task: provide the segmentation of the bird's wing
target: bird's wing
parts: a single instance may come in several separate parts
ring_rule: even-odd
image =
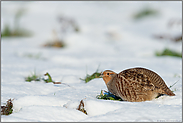
[[[123,71],[118,74],[121,76],[122,76],[127,80],[133,84],[136,84],[143,87],[146,87],[147,90],[150,90],[155,88],[155,84],[151,81],[151,78],[147,75],[146,75],[142,69],[136,68],[130,68],[132,69],[128,69]]]
[[[124,76],[126,79],[133,80],[136,82],[140,83],[143,87],[147,87],[147,89],[152,89],[156,88],[156,89],[164,91],[163,93],[162,91],[162,93],[170,95],[174,95],[172,91],[168,88],[163,79],[156,73],[152,71],[145,68],[130,68],[132,69],[127,69],[119,73],[119,75]]]

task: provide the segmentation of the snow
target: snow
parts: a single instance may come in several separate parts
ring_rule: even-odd
[[[13,104],[13,113],[8,116],[1,115],[1,121],[6,122],[10,122],[14,121],[19,122],[34,122],[53,121],[62,122],[66,121],[75,122],[75,121],[86,122],[92,121],[115,122],[152,121],[156,122],[160,121],[165,122],[182,122],[182,59],[180,58],[166,56],[162,57],[157,57],[153,54],[158,50],[162,50],[166,47],[182,52],[181,42],[176,43],[166,39],[162,40],[153,38],[153,34],[182,34],[182,28],[178,24],[171,28],[167,28],[167,24],[170,19],[182,19],[182,2],[178,1],[171,2],[169,1],[160,2],[156,1],[142,2],[138,1],[100,1],[96,2],[92,1],[59,1],[45,2],[41,1],[27,2],[17,2],[3,1],[1,4],[2,9],[1,23],[2,27],[7,22],[13,25],[13,17],[17,8],[23,6],[27,9],[27,13],[20,19],[21,27],[31,30],[34,34],[33,37],[15,38],[1,38],[1,106],[10,98],[14,99]],[[144,67],[152,70],[158,73],[165,81],[168,87],[178,81],[171,89],[176,89],[174,97],[167,96],[163,96],[157,99],[151,101],[139,102],[132,102],[105,100],[96,99],[96,96],[100,94],[101,90],[108,90],[102,78],[94,79],[87,83],[79,79],[85,77],[86,73],[91,74],[95,72],[99,65],[99,72],[109,68],[117,73],[125,69],[135,67]],[[52,39],[52,29],[59,30],[59,25],[56,18],[61,14],[75,19],[79,26],[81,31],[78,33],[70,33],[65,36],[66,47],[62,49],[54,48],[47,48],[41,47],[45,42]],[[60,81],[66,84],[56,84],[40,82],[25,82],[24,77],[29,75],[36,70],[36,73],[43,76],[48,71],[55,81]],[[160,15],[153,17],[149,17],[136,21],[133,19],[133,15],[138,11],[147,6],[160,10]],[[84,100],[85,108],[88,114],[87,116],[82,112],[77,110],[80,100]],[[42,54],[40,59],[24,57],[25,53],[38,54]]]

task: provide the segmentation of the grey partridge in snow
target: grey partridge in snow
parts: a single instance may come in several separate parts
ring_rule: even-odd
[[[131,102],[139,102],[146,101],[154,99],[158,96],[162,94],[165,94],[171,96],[175,96],[175,95],[167,86],[162,78],[156,73],[152,71],[145,68],[132,68],[124,70],[118,74],[110,70],[105,70],[101,75],[106,84],[109,91],[116,96],[121,98],[123,100]]]

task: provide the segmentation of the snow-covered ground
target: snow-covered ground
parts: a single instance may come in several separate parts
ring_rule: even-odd
[[[23,38],[5,38],[1,39],[1,105],[4,105],[9,98],[14,99],[13,104],[13,113],[8,116],[1,115],[1,121],[15,121],[19,122],[24,121],[37,121],[81,121],[101,121],[105,122],[112,121],[152,121],[156,122],[160,121],[165,122],[175,121],[182,122],[182,59],[168,56],[160,57],[154,56],[157,50],[162,50],[166,47],[182,52],[182,42],[176,43],[168,40],[164,40],[153,38],[154,34],[182,34],[181,25],[175,25],[171,28],[167,27],[169,20],[174,19],[182,19],[182,2],[151,2],[138,2],[134,1],[128,2],[116,1],[84,2],[78,1],[42,2],[1,2],[1,22],[2,28],[5,23],[13,24],[13,17],[17,8],[25,7],[28,13],[21,18],[21,27],[31,30],[35,34],[31,37]],[[150,69],[158,73],[165,81],[168,87],[177,81],[179,82],[170,89],[176,89],[174,97],[164,96],[151,101],[139,102],[132,102],[105,100],[96,99],[96,96],[100,94],[101,90],[108,90],[102,78],[94,79],[87,83],[79,79],[85,77],[86,73],[91,74],[95,72],[100,64],[99,71],[110,69],[119,72],[125,69],[139,66]],[[52,39],[52,29],[58,30],[60,26],[56,18],[61,14],[75,19],[78,24],[80,29],[80,33],[68,33],[65,37],[66,48],[61,49],[55,48],[46,48],[41,46],[47,41]],[[56,84],[40,82],[25,82],[24,77],[30,75],[35,70],[38,75],[43,75],[48,71],[55,81],[60,81],[66,84]],[[140,20],[134,20],[133,15],[147,6],[160,12],[156,17],[147,17]],[[82,98],[88,115],[76,110]],[[37,54],[42,54],[40,59],[24,57],[26,53]]]

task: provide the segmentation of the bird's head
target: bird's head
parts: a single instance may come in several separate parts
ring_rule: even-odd
[[[107,84],[116,74],[116,73],[110,70],[104,70],[106,71],[102,72],[103,73],[99,76],[102,77],[106,84],[107,86]]]

